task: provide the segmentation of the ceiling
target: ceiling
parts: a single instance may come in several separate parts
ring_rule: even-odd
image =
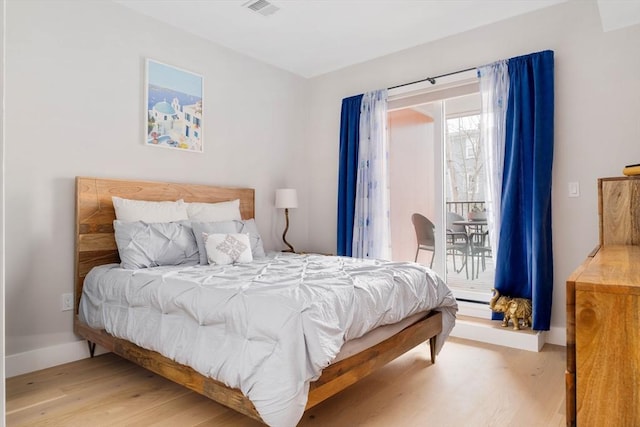
[[[265,6],[266,0],[113,0],[138,12],[246,55],[304,77],[312,77],[435,40],[566,1],[562,0],[269,0],[262,12],[269,11],[275,6],[280,9],[267,16],[249,9],[245,4],[260,2],[256,7]],[[619,27],[619,21],[629,22],[629,4],[634,9],[636,18],[640,17],[640,1],[598,0],[602,18],[608,17],[610,30]],[[626,11],[611,5],[627,2]]]

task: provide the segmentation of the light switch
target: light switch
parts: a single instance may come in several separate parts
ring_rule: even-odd
[[[577,182],[569,182],[568,185],[568,197],[579,197],[580,193],[579,188],[579,183]]]

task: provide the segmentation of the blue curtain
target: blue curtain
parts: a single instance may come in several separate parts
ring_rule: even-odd
[[[506,135],[501,210],[502,223],[500,227],[495,279],[495,286],[502,294],[533,299],[533,330],[548,330],[550,325],[553,284],[553,267],[551,213],[551,181],[553,150],[554,112],[554,66],[553,51],[544,51],[510,59],[508,65],[510,84],[506,120]]]
[[[355,204],[358,163],[360,116],[361,105],[363,94],[343,99],[342,104],[340,131],[339,166],[337,237],[337,254],[343,256],[351,256],[353,236]]]

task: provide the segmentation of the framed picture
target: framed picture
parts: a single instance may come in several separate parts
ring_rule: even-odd
[[[153,146],[196,152],[203,152],[203,77],[194,73],[153,60],[147,58],[146,63],[145,101],[146,115],[146,131],[145,144]]]

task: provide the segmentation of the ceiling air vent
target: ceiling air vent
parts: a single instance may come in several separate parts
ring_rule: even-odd
[[[266,0],[250,0],[241,6],[246,7],[251,10],[264,16],[268,16],[274,13],[279,10],[279,8]]]

